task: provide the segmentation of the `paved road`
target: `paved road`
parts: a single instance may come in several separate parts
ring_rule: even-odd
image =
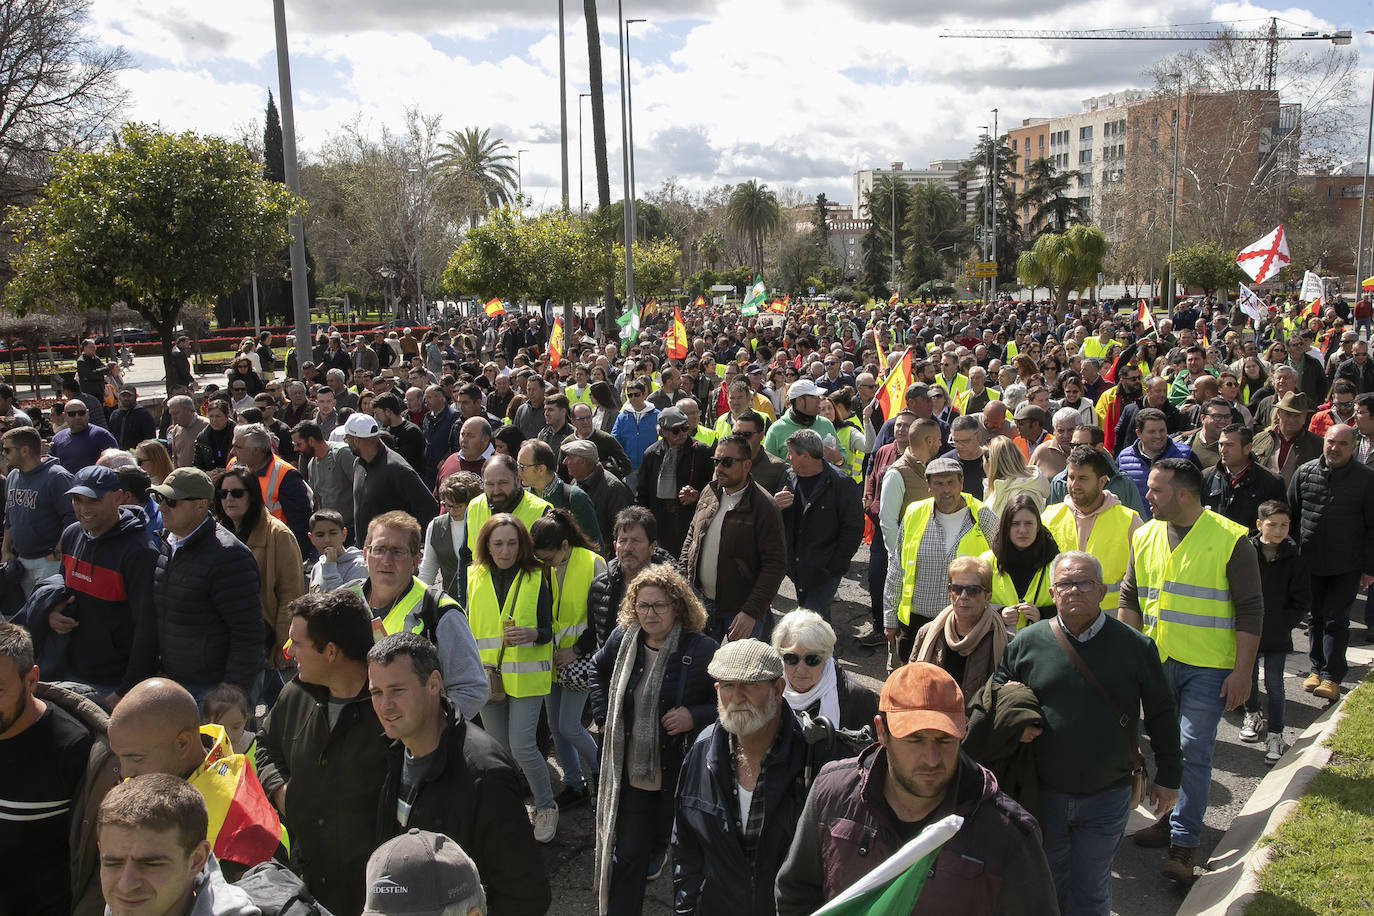
[[[1214,758],[1213,778],[1199,859],[1204,861],[1269,768],[1264,763],[1264,745],[1239,742],[1240,715],[1228,713],[1221,726]],[[563,816],[556,841],[544,849],[556,897],[555,911],[570,916],[593,916],[596,912],[593,872],[594,827],[590,808],[581,808]],[[1156,874],[1165,852],[1138,848],[1127,839],[1116,857],[1114,869],[1114,913],[1124,916],[1173,916],[1184,895]],[[854,642],[853,635],[867,618],[869,597],[859,582],[867,582],[867,548],[861,548],[849,575],[842,584],[833,616],[840,639],[837,653],[845,666],[880,679],[884,674],[885,652],[864,648]],[[1299,632],[1294,632],[1296,652],[1290,657],[1286,736],[1290,740],[1312,722],[1326,704],[1301,691],[1301,680],[1306,674],[1306,638]],[[671,913],[671,879],[666,876],[651,884],[644,912],[650,916]],[[1363,677],[1374,657],[1367,645],[1360,642],[1351,654],[1350,684]],[[773,603],[780,613],[794,607],[790,583],[784,582],[783,591]],[[1131,829],[1149,824],[1152,819],[1142,810],[1132,815]],[[1363,623],[1355,623],[1351,631],[1358,637],[1364,637]],[[1362,604],[1357,604],[1353,619],[1362,620]]]

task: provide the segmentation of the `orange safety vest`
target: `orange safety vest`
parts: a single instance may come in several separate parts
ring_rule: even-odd
[[[279,500],[279,493],[282,481],[287,471],[294,470],[293,466],[278,456],[274,454],[265,474],[255,475],[260,485],[264,506],[271,515],[286,524],[284,511]]]

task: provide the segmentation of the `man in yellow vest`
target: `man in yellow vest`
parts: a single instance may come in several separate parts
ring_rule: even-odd
[[[428,586],[414,575],[422,551],[423,535],[417,520],[399,509],[372,518],[364,541],[364,556],[368,577],[345,586],[362,597],[370,609],[374,634],[379,638],[399,632],[418,633],[436,644],[444,664],[444,693],[466,718],[476,717],[488,699],[488,686],[475,640],[461,607],[438,586]]]
[[[1187,459],[1172,458],[1159,460],[1150,468],[1147,496],[1154,518],[1136,532],[1120,593],[1118,618],[1155,640],[1179,710],[1184,763],[1179,798],[1172,812],[1133,836],[1136,844],[1148,847],[1168,847],[1169,852],[1160,874],[1186,886],[1194,877],[1194,861],[1206,808],[1217,727],[1224,710],[1238,708],[1249,695],[1264,614],[1257,557],[1246,528],[1206,509],[1201,504],[1202,473]]]
[[[1076,445],[1070,449],[1066,469],[1066,493],[1064,501],[1047,507],[1042,515],[1043,524],[1054,536],[1061,551],[1080,550],[1091,554],[1101,563],[1106,590],[1100,608],[1110,616],[1116,616],[1121,580],[1129,563],[1131,542],[1136,531],[1143,523],[1139,515],[1122,504],[1117,496],[1105,488],[1112,475],[1111,463],[1102,452],[1090,445]]]
[[[286,524],[297,537],[303,556],[314,556],[314,549],[309,539],[309,518],[313,510],[309,490],[302,475],[294,466],[277,455],[274,450],[275,436],[261,423],[237,425],[234,430],[232,452],[236,460],[251,470],[257,479],[261,488],[264,506],[271,515]]]
[[[997,515],[976,498],[962,492],[963,468],[954,458],[937,458],[925,466],[926,481],[932,496],[911,504],[904,514],[894,543],[885,590],[884,628],[890,645],[896,643],[896,659],[909,659],[916,631],[948,605],[948,566],[957,556],[979,556],[995,542],[998,528]]]
[[[963,393],[969,389],[969,377],[959,372],[959,360],[955,353],[946,351],[940,358],[940,368],[934,380],[935,384],[944,389],[948,396],[951,404],[955,404]]]

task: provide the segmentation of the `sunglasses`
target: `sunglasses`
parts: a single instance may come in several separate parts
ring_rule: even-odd
[[[226,498],[241,499],[246,495],[247,489],[241,488],[223,488],[218,491],[221,498]]]
[[[729,468],[743,459],[733,456],[714,457],[714,455],[711,459],[714,465]]]
[[[65,415],[69,417],[73,417],[87,415],[88,411],[86,410],[79,410],[75,411],[65,411]]]
[[[685,426],[677,426],[665,429],[665,432],[676,434],[686,434],[689,429]]]
[[[964,585],[953,583],[948,584],[948,592],[953,595],[967,595],[975,598],[986,590],[981,584],[970,584]]]
[[[179,498],[166,497],[156,492],[152,492],[150,497],[160,506],[165,506],[171,508],[175,508],[180,500]]]
[[[799,662],[803,662],[809,667],[814,668],[823,665],[825,661],[825,657],[819,654],[807,654],[803,656],[791,652],[782,654],[782,659],[785,665],[792,666],[796,666]]]

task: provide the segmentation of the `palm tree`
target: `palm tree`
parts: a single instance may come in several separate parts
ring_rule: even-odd
[[[762,241],[781,225],[781,213],[776,193],[754,180],[750,180],[734,188],[728,201],[726,217],[727,223],[732,230],[747,239],[752,251],[754,266],[762,271]]]
[[[904,227],[908,248],[903,264],[907,277],[909,288],[914,288],[923,280],[946,278],[948,261],[941,249],[953,248],[962,230],[962,209],[956,197],[946,184],[938,182],[920,182],[911,188],[907,196],[907,215]]]
[[[510,164],[515,161],[503,139],[490,137],[490,131],[469,127],[460,132],[451,132],[449,141],[440,145],[435,167],[470,226],[476,226],[491,208],[512,203],[518,179],[516,169]]]
[[[1044,285],[1056,300],[1056,311],[1061,317],[1067,310],[1069,294],[1091,288],[1095,284],[1098,273],[1102,272],[1109,244],[1101,231],[1095,227],[1076,225],[1061,233],[1048,232],[1040,236],[1031,248],[1020,255],[1016,265],[1017,276],[1021,283],[1034,289]]]
[[[1027,165],[1024,176],[1026,184],[1017,201],[1017,206],[1032,211],[1029,227],[1032,233],[1038,234],[1048,231],[1063,232],[1071,222],[1081,222],[1087,217],[1082,203],[1078,198],[1067,195],[1080,173],[1076,171],[1057,172],[1052,162],[1042,156]]]
[[[696,241],[696,247],[699,253],[711,270],[715,270],[718,264],[725,255],[725,239],[723,234],[719,229],[712,227],[703,231]]]

